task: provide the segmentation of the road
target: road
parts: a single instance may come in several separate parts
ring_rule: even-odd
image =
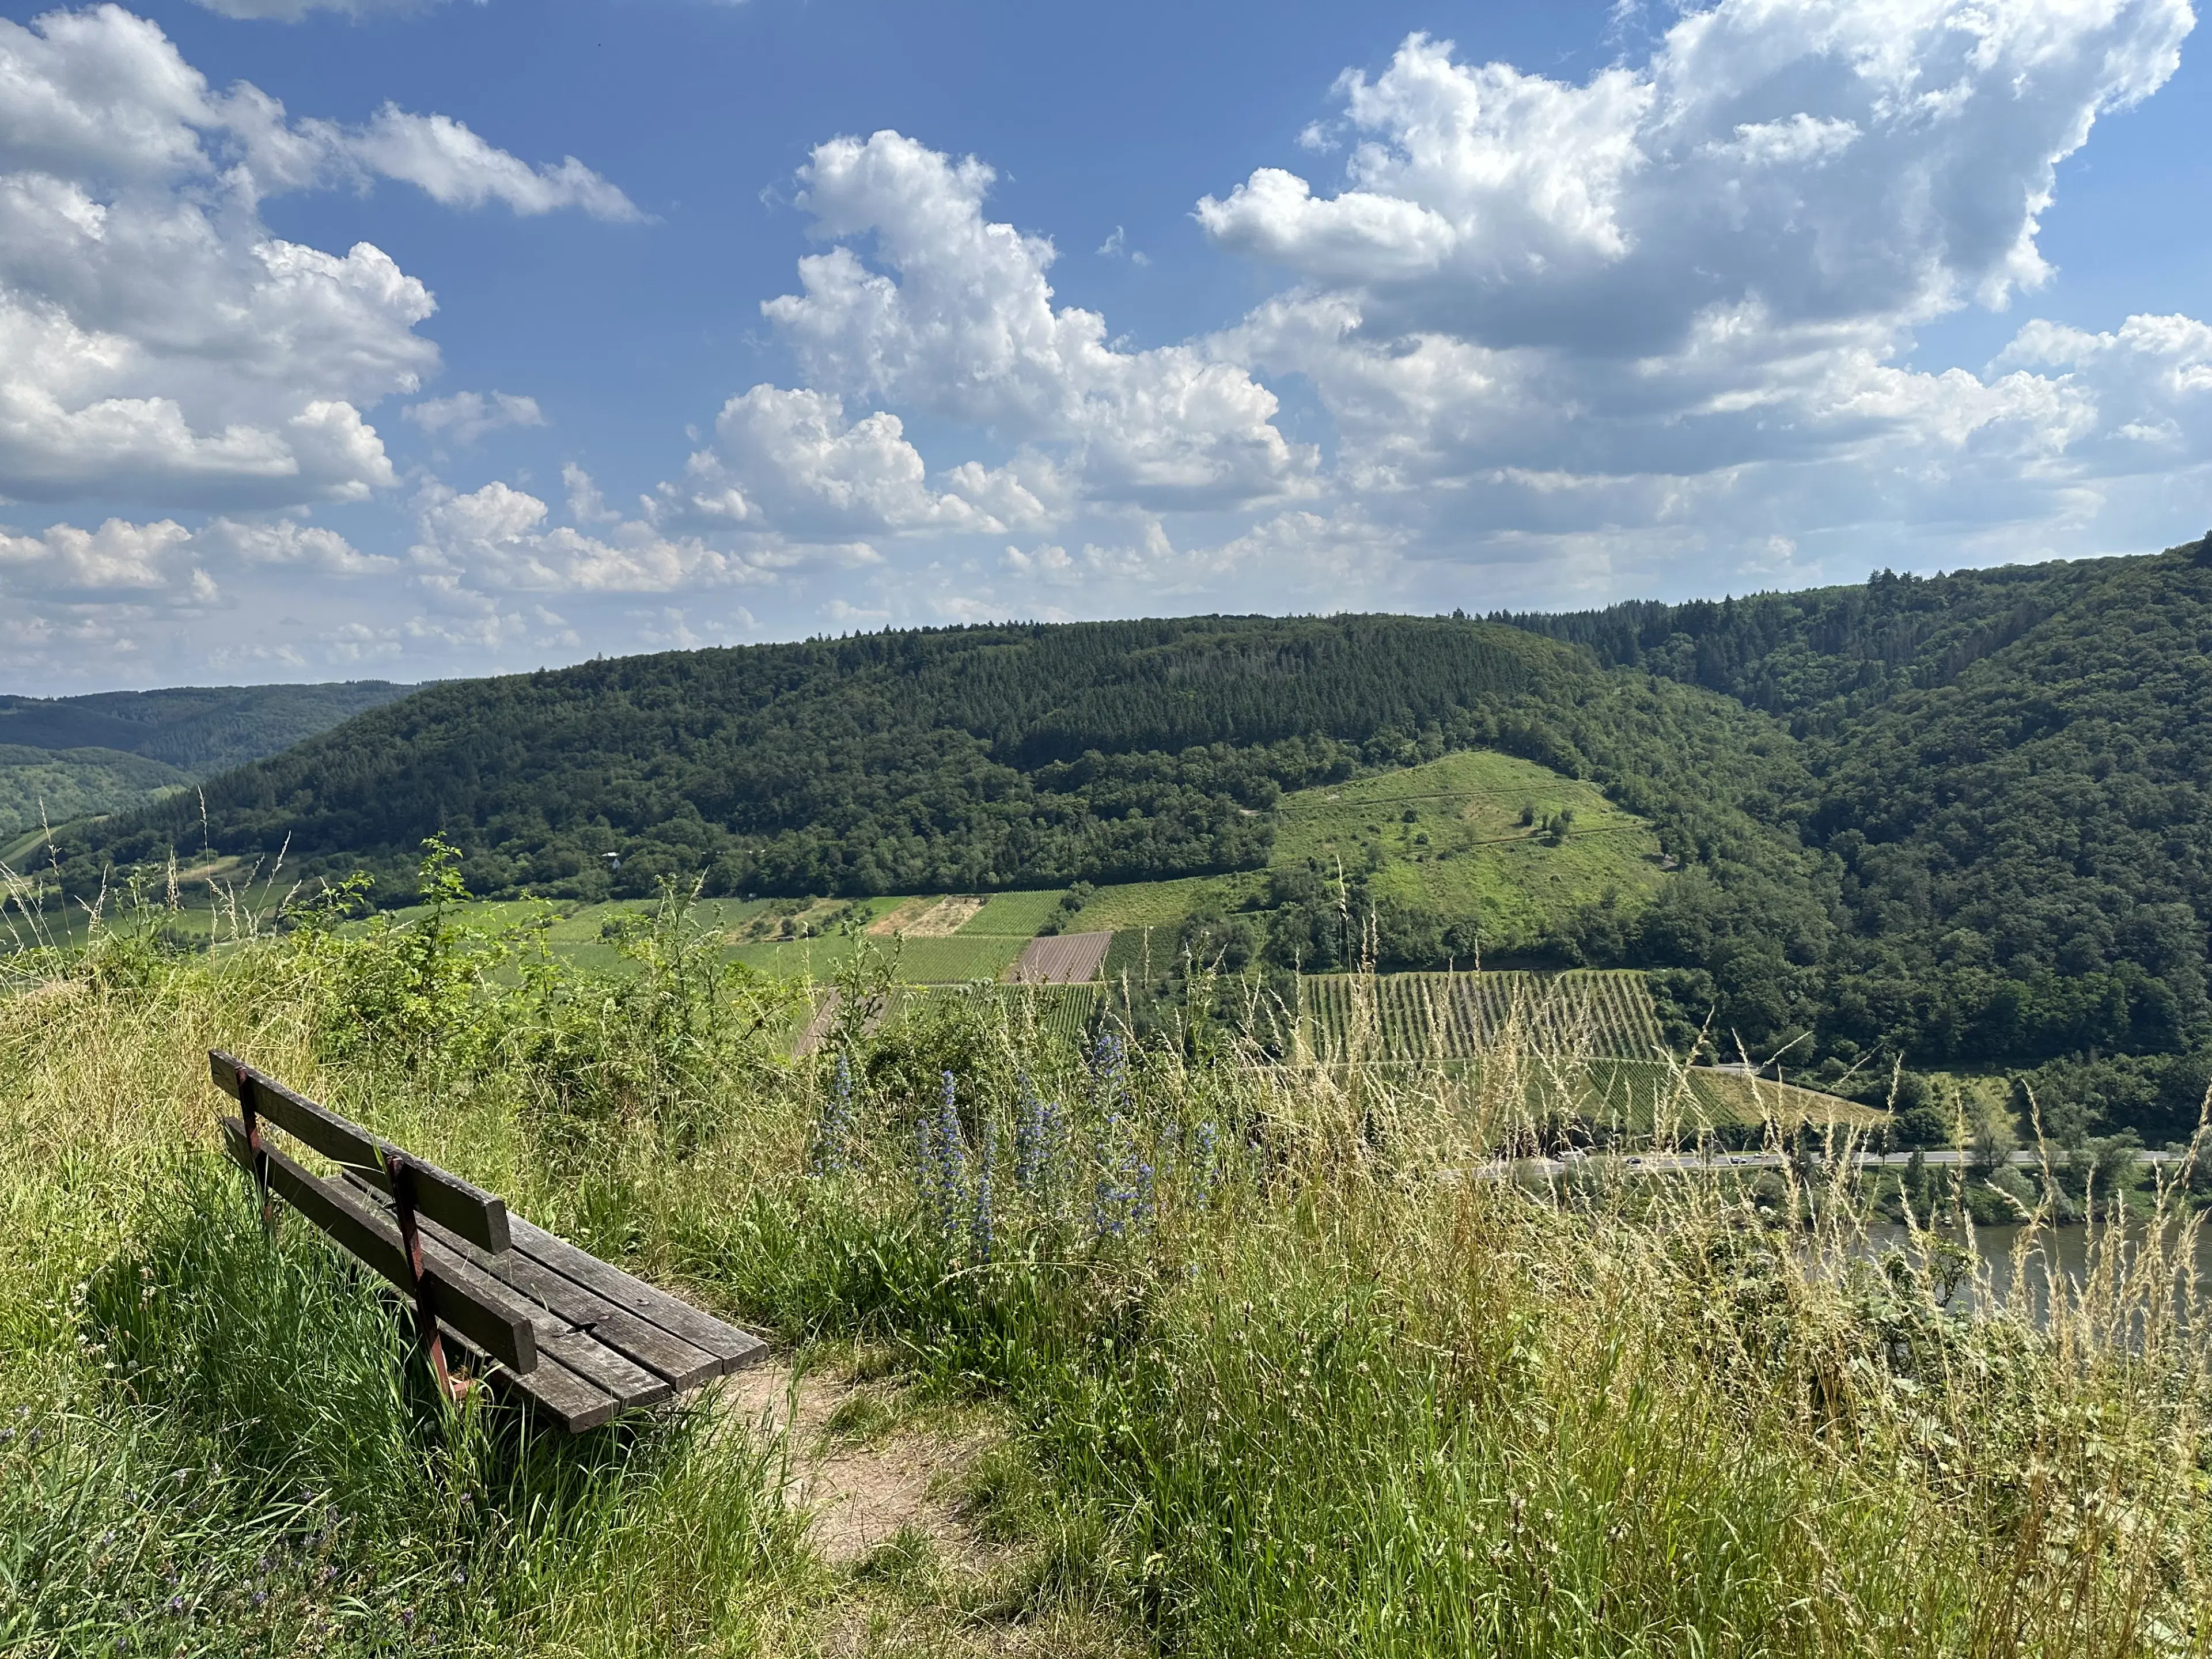
[[[1609,1156],[1576,1155],[1502,1161],[1488,1167],[1500,1176],[1524,1170],[1559,1176],[1580,1168],[1611,1161],[1629,1172],[1647,1174],[1691,1171],[1714,1171],[1729,1169],[1771,1170],[1783,1168],[1790,1160],[1786,1155],[1774,1152],[1733,1153],[1704,1152],[1638,1154],[1613,1160]],[[1862,1169],[1910,1166],[1912,1152],[1874,1153],[1862,1152],[1853,1155],[1854,1164]],[[1920,1154],[1927,1167],[1949,1167],[1973,1161],[1973,1155],[1952,1149],[1928,1150]],[[2131,1155],[2137,1164],[2157,1164],[2179,1162],[2185,1154],[2145,1149]],[[2017,1168],[2039,1168],[2040,1156],[2027,1151],[2011,1153],[2008,1161]],[[2054,1163],[2063,1164],[2065,1154],[2054,1152]]]

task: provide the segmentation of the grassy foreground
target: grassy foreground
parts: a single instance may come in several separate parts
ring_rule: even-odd
[[[200,957],[162,955],[150,927],[0,964],[0,1649],[12,1654],[804,1654],[821,1652],[2203,1655],[2212,1651],[2212,1371],[2188,1286],[2189,1227],[2106,1239],[2093,1277],[2040,1327],[1984,1286],[1971,1316],[1946,1264],[1860,1251],[1850,1188],[1796,1191],[1779,1206],[1711,1177],[1670,1189],[1597,1177],[1570,1191],[1493,1177],[1532,1097],[1508,1031],[1480,1075],[1409,1068],[1386,1082],[1261,1067],[1199,1029],[1177,1052],[1020,1030],[989,1000],[933,997],[870,1036],[849,1028],[797,1067],[771,1053],[791,993],[687,939],[678,912],[623,942],[642,971],[603,975],[452,926],[434,878],[422,917],[352,935],[313,924]],[[783,1495],[775,1445],[712,1401],[573,1441],[508,1407],[431,1405],[386,1305],[301,1224],[267,1239],[213,1144],[204,1050],[224,1045],[507,1197],[521,1213],[805,1350],[867,1352],[921,1395],[988,1416],[1003,1439],[960,1500],[994,1564],[985,1591],[948,1594],[906,1545],[833,1569]]]

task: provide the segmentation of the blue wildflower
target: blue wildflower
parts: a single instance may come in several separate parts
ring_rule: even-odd
[[[985,1115],[979,1125],[979,1152],[971,1219],[971,1246],[975,1260],[984,1263],[992,1260],[994,1241],[994,1222],[993,1201],[993,1180],[996,1146],[996,1127],[994,1119]]]
[[[824,1100],[810,1157],[811,1170],[817,1176],[832,1176],[845,1173],[851,1168],[855,1133],[853,1072],[848,1054],[838,1052],[830,1090]]]
[[[925,1213],[932,1224],[948,1244],[956,1241],[961,1230],[968,1189],[966,1148],[957,1112],[957,1085],[951,1072],[943,1073],[944,1089],[941,1109],[934,1117],[925,1115],[917,1122],[917,1174]]]

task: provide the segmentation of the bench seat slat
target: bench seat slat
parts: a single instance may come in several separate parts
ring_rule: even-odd
[[[391,1182],[383,1164],[382,1152],[400,1150],[222,1050],[210,1051],[210,1077],[216,1085],[295,1138],[388,1194]],[[451,1174],[410,1156],[416,1171],[416,1211],[487,1251],[496,1254],[508,1249],[509,1235],[504,1200]]]
[[[675,1391],[666,1380],[640,1366],[625,1355],[599,1341],[592,1333],[569,1327],[553,1337],[540,1332],[538,1343],[541,1367],[549,1357],[607,1392],[624,1408],[657,1405],[674,1397]]]
[[[626,1403],[557,1360],[547,1357],[528,1375],[517,1375],[506,1369],[490,1367],[482,1350],[441,1321],[441,1332],[450,1346],[476,1367],[488,1373],[492,1387],[502,1395],[520,1395],[528,1398],[556,1419],[570,1433],[580,1433],[610,1422],[624,1410]]]
[[[400,1290],[410,1288],[406,1261],[396,1225],[339,1183],[319,1178],[282,1152],[264,1148],[270,1187],[343,1248]],[[516,1373],[529,1373],[538,1361],[533,1313],[486,1275],[450,1255],[425,1249],[424,1273],[441,1316],[465,1334],[477,1346]],[[221,1124],[226,1153],[251,1176],[254,1173],[254,1155],[240,1119],[226,1117]]]
[[[768,1348],[762,1340],[690,1306],[661,1290],[591,1255],[520,1217],[509,1217],[514,1249],[645,1322],[717,1358],[725,1374],[765,1358]]]
[[[497,1257],[489,1256],[432,1223],[422,1222],[423,1234],[526,1297],[544,1305],[551,1314],[666,1382],[673,1391],[686,1390],[723,1373],[723,1358],[654,1325],[567,1279],[515,1248]]]

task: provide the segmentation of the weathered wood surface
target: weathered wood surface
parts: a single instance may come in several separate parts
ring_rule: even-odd
[[[526,1395],[573,1432],[595,1427],[630,1409],[652,1406],[766,1355],[761,1339],[723,1322],[507,1212],[503,1201],[451,1176],[444,1179],[440,1209],[421,1202],[416,1215],[425,1279],[441,1334],[501,1392]],[[320,1178],[264,1142],[263,1156],[271,1188],[333,1239],[404,1293],[410,1284],[382,1159],[386,1152],[410,1156],[227,1055],[211,1056],[211,1073],[227,1092],[248,1096],[267,1124],[289,1132],[341,1166],[340,1177]],[[256,1164],[240,1118],[223,1120],[225,1151],[251,1175]],[[423,1195],[425,1165],[410,1157]]]
[[[392,1188],[384,1159],[385,1153],[407,1154],[225,1052],[210,1051],[210,1074],[216,1086],[320,1154],[354,1171],[387,1194]],[[410,1155],[416,1175],[416,1212],[484,1249],[496,1253],[508,1248],[507,1218],[503,1200]]]
[[[624,1355],[680,1392],[723,1374],[727,1366],[723,1356],[698,1346],[574,1282],[523,1250],[514,1249],[497,1259],[490,1258],[434,1224],[425,1223],[425,1233],[579,1329],[590,1332],[599,1341]]]
[[[261,1155],[270,1188],[352,1255],[401,1290],[411,1291],[412,1283],[398,1229],[387,1214],[372,1208],[339,1183],[316,1176],[281,1152],[264,1146]],[[538,1363],[532,1311],[483,1273],[448,1254],[425,1248],[423,1272],[440,1317],[467,1335],[473,1344],[515,1372],[526,1373]],[[256,1159],[240,1119],[225,1117],[221,1126],[226,1152],[251,1176],[256,1173]]]

